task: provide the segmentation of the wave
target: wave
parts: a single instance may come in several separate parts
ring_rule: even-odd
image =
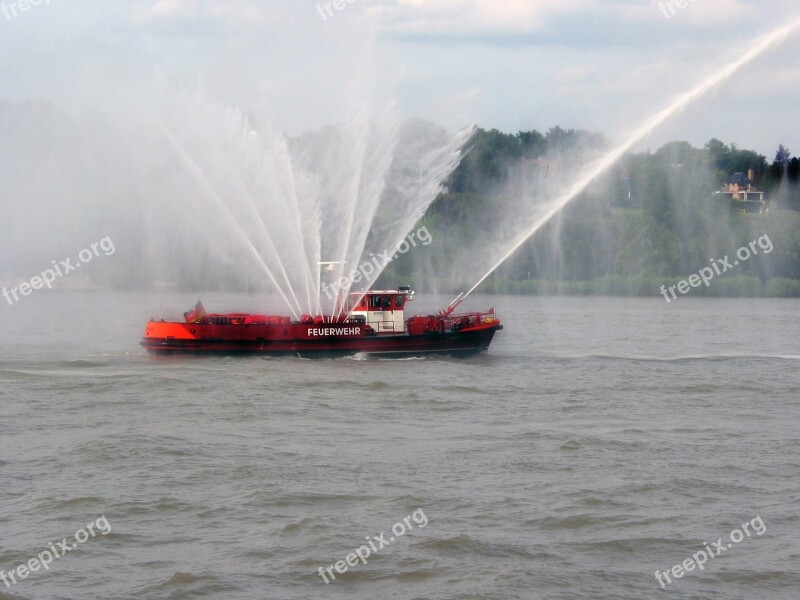
[[[699,354],[667,356],[624,354],[604,354],[598,353],[582,354],[538,353],[538,357],[543,358],[589,360],[602,360],[671,363],[702,361],[715,361],[754,360],[800,360],[800,355],[786,354],[749,354],[741,353],[719,354]]]

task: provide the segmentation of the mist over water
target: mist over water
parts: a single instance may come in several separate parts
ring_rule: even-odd
[[[162,86],[144,101],[73,116],[46,102],[0,103],[7,136],[3,136],[1,176],[9,183],[0,193],[12,216],[0,225],[0,250],[11,259],[0,265],[0,277],[28,277],[48,266],[51,260],[72,254],[96,239],[98,230],[114,239],[120,252],[115,265],[92,265],[91,283],[121,287],[145,287],[162,283],[188,289],[264,290],[277,293],[295,317],[335,308],[320,292],[320,261],[336,262],[335,281],[340,279],[376,254],[393,250],[425,212],[460,159],[461,149],[474,130],[469,127],[454,135],[428,122],[401,118],[390,108],[364,109],[354,120],[291,140],[272,125],[236,110]]]
[[[679,95],[664,108],[654,114],[628,135],[617,145],[587,165],[552,201],[538,204],[533,200],[534,210],[514,212],[512,219],[504,224],[503,241],[477,256],[474,264],[478,267],[489,261],[493,261],[484,266],[487,270],[467,292],[466,297],[471,294],[527,241],[611,167],[616,163],[632,148],[669,120],[684,110],[694,102],[712,92],[770,49],[779,44],[800,28],[800,18],[754,41],[746,51],[684,94]],[[542,192],[547,193],[540,179],[534,179],[534,185],[524,179],[517,191],[517,197],[534,199],[542,197]]]
[[[216,103],[198,93],[190,95],[161,82],[145,94],[72,115],[42,100],[0,105],[5,133],[0,150],[0,174],[7,183],[0,194],[12,217],[0,224],[0,249],[8,258],[0,267],[2,278],[27,277],[47,267],[52,260],[74,253],[102,235],[113,238],[119,250],[113,265],[96,263],[89,274],[92,283],[116,287],[145,287],[162,284],[187,289],[262,290],[277,293],[292,315],[337,311],[336,300],[321,293],[320,262],[332,262],[327,281],[338,282],[378,255],[393,251],[423,216],[460,160],[474,130],[471,126],[453,135],[428,122],[401,118],[390,102],[364,102],[349,121],[290,139],[271,120]],[[652,116],[623,140],[574,176],[564,155],[522,170],[504,192],[497,226],[475,233],[452,264],[456,278],[476,281],[469,294],[557,214],[641,140],[693,102],[707,95],[798,28],[798,20],[756,41],[745,53]],[[368,288],[380,274],[380,264],[372,280],[357,286]]]

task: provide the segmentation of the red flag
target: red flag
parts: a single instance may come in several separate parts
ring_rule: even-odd
[[[184,318],[186,323],[199,323],[205,320],[208,315],[201,302],[199,300],[196,304],[191,310],[184,313]]]

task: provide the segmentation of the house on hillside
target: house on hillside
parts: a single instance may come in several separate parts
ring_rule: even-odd
[[[749,170],[746,174],[742,172],[734,173],[727,184],[722,187],[723,188],[715,193],[724,195],[729,197],[733,207],[742,209],[746,212],[755,213],[764,213],[768,211],[768,201],[765,197],[764,191],[757,189],[754,184],[754,174],[753,170]]]

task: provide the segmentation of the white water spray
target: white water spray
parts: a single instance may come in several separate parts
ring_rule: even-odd
[[[172,133],[168,130],[163,129],[165,135],[185,164],[187,169],[193,175],[216,205],[221,210],[220,214],[224,216],[238,234],[246,247],[271,281],[297,321],[300,315],[295,311],[292,303],[278,282],[275,276],[262,258],[258,250],[254,245],[236,218],[231,212],[226,203],[219,195],[204,175],[202,170],[191,158]],[[290,285],[289,290],[296,304],[297,299]]]
[[[439,127],[416,119],[401,121],[390,111],[381,112],[378,119],[362,118],[346,127],[329,127],[317,133],[307,134],[290,142],[292,168],[296,174],[305,173],[311,175],[301,186],[297,196],[307,199],[313,206],[301,228],[309,240],[307,261],[315,266],[323,262],[331,269],[325,276],[327,301],[324,309],[334,315],[341,315],[352,284],[352,275],[364,264],[374,265],[369,278],[360,279],[363,287],[375,282],[386,265],[372,262],[372,257],[394,252],[440,193],[443,183],[461,160],[463,148],[475,131],[472,126],[452,135]],[[315,283],[318,298],[322,292],[319,277]],[[328,295],[332,284],[336,284],[333,296]],[[318,303],[317,314],[322,314]]]
[[[465,299],[544,225],[565,207],[572,200],[587,189],[594,180],[612,166],[636,144],[645,138],[666,121],[680,113],[695,101],[701,98],[720,85],[772,47],[782,42],[800,26],[800,18],[783,27],[759,39],[740,57],[689,91],[679,96],[668,106],[651,117],[635,130],[621,143],[589,166],[581,177],[560,196],[554,201],[551,207],[513,240],[509,249],[478,281],[461,299]]]

